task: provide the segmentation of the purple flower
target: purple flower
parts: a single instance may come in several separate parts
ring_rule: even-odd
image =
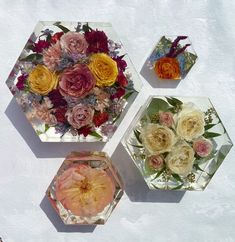
[[[19,90],[23,90],[25,87],[25,80],[27,79],[28,75],[29,74],[25,74],[25,73],[21,75],[17,78],[18,81],[16,85],[16,86],[18,89]]]

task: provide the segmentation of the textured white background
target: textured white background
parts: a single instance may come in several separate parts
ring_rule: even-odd
[[[214,0],[149,0],[143,1],[105,0],[95,1],[85,0],[81,1],[55,0],[30,1],[16,0],[0,0],[0,116],[0,147],[1,151],[0,168],[0,235],[4,242],[88,242],[93,241],[112,242],[141,242],[164,241],[190,242],[230,242],[235,241],[235,179],[234,148],[230,153],[208,187],[204,192],[150,192],[119,142],[132,118],[149,94],[209,96],[214,104],[232,139],[235,140],[235,60],[235,21],[234,17],[235,7],[235,2],[231,0],[224,1]],[[131,108],[113,139],[105,145],[57,144],[42,144],[35,135],[19,109],[14,102],[10,93],[4,83],[20,52],[38,20],[108,21],[112,23],[138,71],[140,71],[146,57],[160,37],[165,34],[176,35],[189,35],[199,57],[198,61],[189,74],[176,88],[154,89],[143,78],[144,88]],[[59,220],[44,197],[45,190],[61,163],[64,156],[70,151],[76,149],[96,149],[104,149],[111,155],[121,174],[125,183],[126,193],[105,226],[89,227],[65,227]]]

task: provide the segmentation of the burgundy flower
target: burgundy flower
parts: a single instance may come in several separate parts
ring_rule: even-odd
[[[19,90],[23,90],[25,87],[25,80],[27,79],[28,75],[27,74],[23,74],[21,75],[17,78],[18,82],[17,82],[16,86],[18,89]]]
[[[87,126],[86,126],[84,127],[83,127],[78,130],[78,134],[80,134],[81,136],[81,134],[85,136],[85,137],[90,134],[91,130],[91,127]]]
[[[124,72],[127,66],[127,65],[126,61],[122,59],[124,56],[125,55],[120,56],[112,59],[115,60],[120,71],[121,70],[123,72]]]
[[[117,78],[117,81],[121,87],[126,87],[128,85],[128,81],[126,77],[122,71],[120,71]]]
[[[109,119],[109,116],[107,112],[103,112],[95,115],[94,114],[93,121],[96,127],[98,127],[102,125],[104,123]]]
[[[66,69],[60,76],[59,85],[59,89],[61,94],[66,97],[67,96],[75,98],[80,98],[84,97],[94,88],[95,84],[95,79],[93,75],[90,71],[88,67],[85,65],[80,64],[76,64],[71,68]]]
[[[121,88],[118,88],[116,92],[117,93],[113,93],[115,94],[111,95],[110,99],[111,97],[112,100],[116,98],[119,99],[124,95],[125,95],[125,89]]]
[[[103,31],[99,31],[97,30],[95,31],[93,30],[85,33],[85,38],[86,40],[89,45],[87,51],[89,53],[95,53],[100,52],[107,53],[109,52],[108,45],[108,39],[106,35]]]
[[[61,123],[66,123],[67,121],[65,114],[66,114],[67,110],[68,109],[64,107],[60,107],[56,109],[54,114],[56,118],[57,121]]]
[[[38,42],[33,44],[33,51],[37,53],[42,53],[44,49],[48,48],[50,45],[50,43],[45,40],[39,40]]]
[[[67,103],[64,98],[61,94],[59,90],[57,89],[56,89],[52,91],[48,94],[48,96],[52,103],[55,108],[57,107],[64,106],[67,104]]]
[[[51,38],[51,41],[54,45],[59,39],[60,41],[61,36],[65,33],[62,32],[58,32],[54,34]]]

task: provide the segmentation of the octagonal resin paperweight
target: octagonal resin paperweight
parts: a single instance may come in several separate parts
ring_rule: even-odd
[[[149,66],[150,70],[154,72],[156,76],[159,80],[179,80],[185,78],[185,77],[196,62],[197,56],[188,37],[189,36],[162,36],[162,37],[152,52],[147,61],[147,65]]]
[[[121,179],[117,171],[113,165],[109,157],[103,152],[73,152],[67,156],[47,190],[46,194],[55,210],[61,218],[65,224],[78,224],[82,225],[93,224],[104,224],[123,195],[123,187]]]
[[[230,150],[233,145],[217,113],[209,99],[204,97],[176,97],[150,96],[145,105],[141,108],[132,122],[122,141],[124,146],[142,175],[150,189],[177,190],[204,190]]]
[[[113,30],[111,24],[107,23],[56,22],[39,22],[35,28],[18,59],[6,83],[29,121],[42,142],[83,142],[106,141],[112,136],[125,114],[131,104],[140,90],[142,85],[138,76],[120,41]]]

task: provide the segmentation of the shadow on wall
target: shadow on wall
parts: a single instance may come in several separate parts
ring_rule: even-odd
[[[100,150],[104,147],[105,143],[101,142],[88,143],[72,143],[66,142],[62,143],[58,142],[42,142],[36,134],[31,125],[28,121],[21,109],[14,98],[13,98],[5,111],[6,115],[13,125],[23,138],[37,158],[50,158],[65,157],[69,153],[74,150]]]
[[[120,143],[115,151],[112,156],[112,160],[121,175],[122,179],[124,183],[124,189],[127,195],[132,202],[143,202],[164,203],[179,203],[186,192],[182,191],[172,191],[154,190],[150,190],[145,182],[138,169],[121,143]]]
[[[44,197],[40,204],[41,209],[42,209],[48,218],[54,226],[56,228],[57,232],[78,233],[76,232],[85,233],[89,233],[93,232],[96,227],[96,225],[85,225],[87,226],[79,225],[65,225],[59,216],[54,210],[46,196],[44,196]]]

